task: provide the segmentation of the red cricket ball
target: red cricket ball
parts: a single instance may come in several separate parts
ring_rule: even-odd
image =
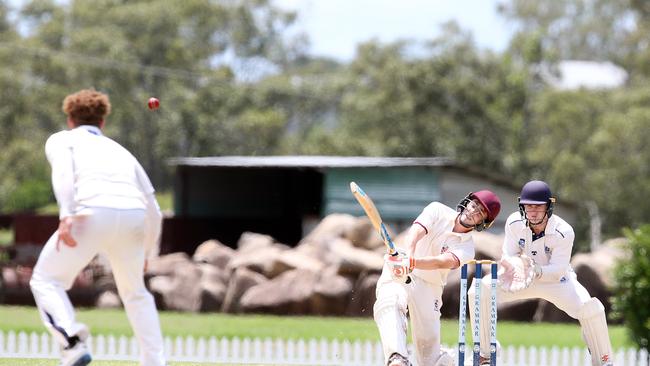
[[[160,102],[157,98],[153,97],[150,97],[148,101],[148,106],[150,110],[155,110],[159,108],[160,106]]]

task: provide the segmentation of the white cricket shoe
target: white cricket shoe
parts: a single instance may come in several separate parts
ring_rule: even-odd
[[[411,365],[407,358],[398,353],[394,353],[389,357],[388,361],[387,366],[411,366]]]
[[[89,352],[84,342],[79,340],[73,347],[66,349],[61,350],[61,361],[59,366],[85,366],[89,364],[92,360]]]

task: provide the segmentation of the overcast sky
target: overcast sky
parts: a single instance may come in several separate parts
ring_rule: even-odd
[[[385,43],[404,38],[419,40],[429,40],[438,36],[441,23],[454,19],[465,29],[471,31],[478,46],[499,51],[505,50],[512,32],[511,27],[496,12],[497,0],[274,0],[279,6],[298,11],[299,17],[297,28],[303,30],[310,37],[312,54],[328,56],[343,60],[353,59],[356,44],[375,38]]]

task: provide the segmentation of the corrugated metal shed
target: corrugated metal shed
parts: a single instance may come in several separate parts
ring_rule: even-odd
[[[271,168],[275,167],[290,168],[349,168],[382,167],[450,166],[455,165],[453,159],[442,157],[410,157],[406,158],[396,157],[363,157],[353,156],[347,157],[335,156],[225,156],[218,157],[199,157],[173,158],[169,160],[170,164],[179,166],[228,167],[239,167],[243,168],[252,167],[262,168],[267,167]]]

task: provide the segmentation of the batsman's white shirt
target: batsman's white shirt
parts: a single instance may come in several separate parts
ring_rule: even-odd
[[[453,231],[458,212],[451,208],[439,202],[434,202],[425,207],[414,223],[421,225],[426,231],[425,236],[417,242],[414,257],[433,256],[449,252],[456,256],[459,260],[461,265],[468,262],[473,259],[475,254],[473,238],[471,232],[467,233],[457,233]],[[450,269],[428,270],[415,269],[412,274],[430,283],[435,284],[445,285]]]

